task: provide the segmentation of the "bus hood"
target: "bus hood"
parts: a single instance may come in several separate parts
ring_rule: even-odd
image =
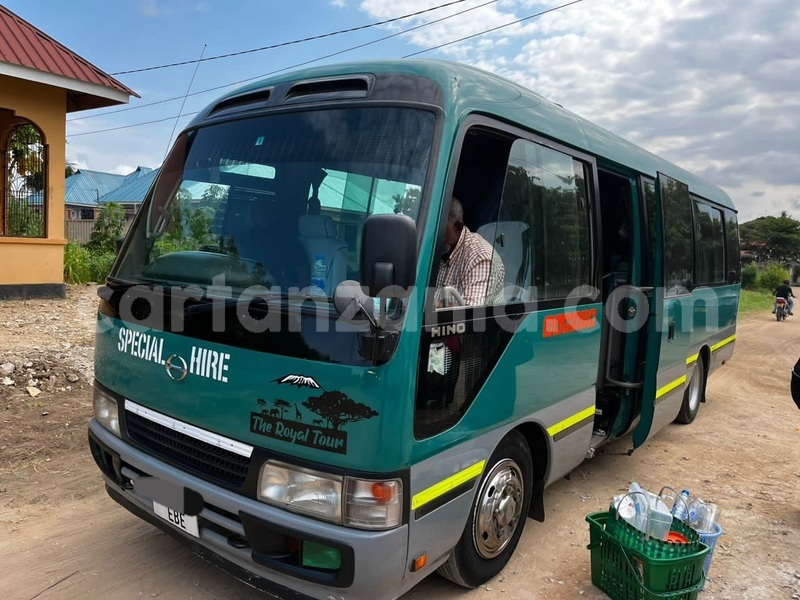
[[[98,382],[124,398],[129,408],[143,407],[215,434],[281,454],[284,460],[298,459],[339,467],[375,472],[393,471],[407,466],[409,447],[403,441],[412,438],[400,430],[403,423],[410,425],[412,401],[404,397],[410,393],[406,377],[401,380],[398,376],[408,370],[383,367],[355,367],[274,355],[214,343],[137,326],[100,314],[96,339],[95,375]],[[387,379],[393,373],[395,381]]]

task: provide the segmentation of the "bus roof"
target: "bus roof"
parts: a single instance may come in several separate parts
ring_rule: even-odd
[[[502,77],[465,64],[439,60],[417,59],[363,61],[329,65],[293,71],[260,80],[228,94],[214,102],[213,106],[227,99],[287,82],[353,74],[398,74],[422,76],[435,81],[443,89],[445,114],[457,115],[459,121],[471,113],[490,115],[593,155],[608,162],[617,164],[654,178],[659,171],[689,185],[691,192],[729,208],[734,209],[732,201],[722,189],[674,164],[600,127],[524,87]]]

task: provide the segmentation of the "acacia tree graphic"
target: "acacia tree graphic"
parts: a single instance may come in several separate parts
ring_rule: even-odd
[[[282,420],[284,417],[284,410],[292,405],[290,403],[282,399],[276,399],[273,403],[275,407],[276,407],[280,410],[281,418]]]
[[[266,407],[265,409],[266,404],[266,400],[259,398],[258,397],[257,402],[261,408],[262,415],[266,413]]]
[[[320,396],[312,396],[302,403],[306,409],[328,420],[332,429],[339,430],[348,423],[372,418],[380,414],[367,405],[355,402],[344,393],[334,390],[325,392]]]

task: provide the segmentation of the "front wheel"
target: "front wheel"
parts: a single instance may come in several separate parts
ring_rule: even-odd
[[[706,376],[703,358],[698,357],[692,368],[688,385],[685,391],[681,409],[675,421],[682,424],[689,424],[694,421],[699,411],[700,403],[705,399],[706,380]]]
[[[460,539],[446,563],[439,568],[439,574],[461,586],[473,588],[483,584],[501,571],[512,556],[522,533],[530,504],[532,491],[532,460],[530,450],[524,437],[518,431],[512,431],[500,443],[487,464],[467,523]]]

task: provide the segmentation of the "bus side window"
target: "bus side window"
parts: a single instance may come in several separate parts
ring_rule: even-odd
[[[542,300],[567,297],[577,287],[589,284],[591,278],[589,219],[584,165],[570,156],[527,140],[516,140],[512,147],[498,220],[495,225],[494,248],[504,259],[506,284],[505,293],[507,302]]]
[[[469,231],[479,235],[491,245],[494,245],[495,231],[509,153],[514,137],[482,126],[475,126],[470,128],[465,136],[460,155],[453,195],[458,199],[462,207],[464,224]],[[485,304],[494,304],[502,302],[501,287],[503,283],[502,275],[496,272],[503,267],[502,254],[493,255],[485,293]]]
[[[697,198],[693,197],[695,213],[695,234],[697,242],[696,256],[697,270],[697,283],[701,285],[725,282],[726,277],[724,261],[725,253],[725,238],[723,226],[724,218],[721,210],[701,201]]]
[[[726,261],[728,284],[740,283],[741,266],[741,262],[739,236],[737,218],[735,211],[725,208]]]

